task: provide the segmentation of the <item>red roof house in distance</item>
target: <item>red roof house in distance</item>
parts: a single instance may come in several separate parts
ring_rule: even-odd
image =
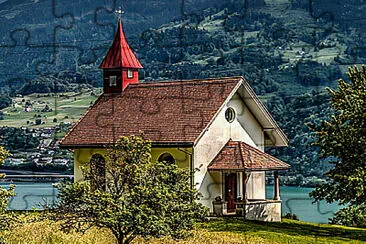
[[[285,135],[248,83],[243,77],[235,77],[140,83],[137,70],[143,67],[128,44],[122,27],[122,23],[119,19],[117,32],[111,47],[100,66],[103,71],[104,91],[94,104],[80,119],[60,142],[60,147],[74,149],[74,171],[75,181],[83,180],[80,167],[97,162],[96,158],[103,158],[106,145],[113,143],[121,136],[128,136],[143,131],[146,138],[152,140],[152,159],[157,160],[174,162],[179,166],[195,172],[190,184],[198,189],[202,195],[200,202],[209,208],[213,214],[219,215],[240,213],[247,219],[270,221],[281,221],[281,206],[278,171],[288,169],[289,165],[263,152],[266,146],[278,147],[287,146],[288,141]],[[274,172],[274,189],[273,198],[266,200],[265,171]],[[200,168],[198,172],[193,169]]]

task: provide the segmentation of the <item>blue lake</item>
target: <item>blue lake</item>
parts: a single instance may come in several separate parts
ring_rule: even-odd
[[[336,203],[330,204],[323,202],[312,204],[312,200],[308,195],[312,190],[312,188],[294,187],[282,186],[281,190],[282,210],[283,214],[288,213],[295,213],[301,221],[320,223],[327,223],[329,218],[333,217],[334,213],[340,208]],[[16,190],[17,196],[11,199],[8,209],[25,210],[34,208],[41,209],[40,205],[46,202],[51,203],[57,200],[57,190],[51,185],[54,183],[35,183],[30,182],[26,183],[16,183]],[[272,198],[273,194],[273,186],[267,186],[266,191],[267,198]],[[0,186],[7,186],[9,183],[0,183]]]
[[[15,192],[16,192],[16,196],[12,198],[9,203],[8,209],[13,210],[23,210],[40,209],[43,207],[39,206],[47,202],[47,203],[51,203],[57,200],[57,193],[58,193],[57,189],[52,186],[53,183],[48,182],[46,183],[22,182],[17,182]],[[10,183],[0,183],[0,186],[7,187]]]
[[[320,223],[328,223],[328,219],[333,217],[335,212],[337,212],[341,207],[336,203],[329,204],[324,201],[318,203],[312,204],[313,199],[309,197],[309,193],[313,190],[313,188],[281,186],[280,190],[282,190],[280,194],[282,202],[282,213],[295,213],[301,221]],[[273,186],[266,186],[266,195],[267,199],[273,198]]]

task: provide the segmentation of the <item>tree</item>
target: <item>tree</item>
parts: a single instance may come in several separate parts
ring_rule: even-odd
[[[10,197],[15,196],[14,190],[15,186],[12,184],[11,184],[8,189],[5,189],[0,186],[0,229],[3,228],[7,221],[2,221],[6,219],[5,218],[4,214],[5,214],[8,203]],[[0,166],[1,166],[6,158],[9,154],[1,145],[0,147]],[[0,179],[4,178],[5,175],[4,174],[0,174]]]
[[[151,143],[138,136],[120,137],[115,145],[108,147],[105,155],[93,155],[90,167],[82,169],[85,181],[76,183],[62,183],[59,187],[59,202],[56,206],[49,209],[50,215],[54,220],[61,220],[62,229],[67,231],[73,228],[79,231],[84,231],[91,227],[109,228],[119,243],[130,243],[136,236],[151,237],[171,236],[175,238],[184,237],[193,227],[194,220],[204,218],[208,211],[200,204],[195,201],[199,197],[198,192],[190,187],[190,177],[187,170],[179,169],[175,163],[151,162]]]
[[[38,138],[33,136],[32,134],[27,131],[25,131],[21,128],[9,127],[3,127],[2,130],[2,141],[8,150],[14,150],[25,149],[34,148],[38,146],[40,142]]]
[[[9,96],[5,95],[0,95],[0,109],[2,109],[8,107],[12,104],[12,100]]]
[[[39,118],[38,117],[35,121],[36,126],[37,125],[40,125],[42,122],[43,121]]]
[[[366,119],[366,67],[359,69],[355,67],[349,69],[348,75],[350,79],[350,83],[340,79],[337,90],[328,89],[331,100],[332,115],[328,121],[323,121],[320,126],[308,125],[317,135],[317,139],[314,144],[320,148],[320,156],[328,159],[333,166],[326,174],[327,178],[327,182],[319,186],[310,194],[316,201],[325,200],[328,202],[339,201],[340,204],[349,204],[347,208],[338,213],[338,217],[333,220],[340,224],[347,224],[341,221],[344,211],[354,211],[354,207],[364,208],[363,213],[366,213]]]

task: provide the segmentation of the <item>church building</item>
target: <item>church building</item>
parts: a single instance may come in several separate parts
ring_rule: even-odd
[[[128,44],[122,27],[122,23],[119,19],[117,32],[112,45],[100,66],[103,71],[103,92],[92,107],[85,113],[60,142],[60,148],[74,149],[74,178],[75,182],[83,180],[80,167],[103,157],[106,145],[113,143],[121,136],[137,135],[141,130],[147,139],[152,140],[152,159],[157,160],[174,162],[180,167],[188,169],[193,175],[190,184],[202,194],[200,202],[209,208],[213,215],[239,215],[252,220],[281,221],[281,207],[279,179],[279,171],[289,169],[289,165],[263,151],[266,146],[279,147],[287,146],[288,141],[284,133],[246,80],[242,77],[232,77],[171,81],[139,82],[138,70],[144,68]],[[266,200],[266,185],[265,176],[267,171],[274,174],[274,190],[270,198]]]

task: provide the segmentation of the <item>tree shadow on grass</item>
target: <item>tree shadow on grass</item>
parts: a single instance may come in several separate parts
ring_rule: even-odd
[[[366,229],[355,228],[351,228],[318,224],[307,223],[291,220],[286,220],[280,223],[270,222],[251,221],[247,220],[230,218],[225,218],[217,220],[211,221],[207,224],[202,227],[212,231],[227,231],[239,233],[263,231],[286,234],[292,236],[303,236],[321,238],[334,238],[345,241],[351,239],[353,240],[366,241]]]

